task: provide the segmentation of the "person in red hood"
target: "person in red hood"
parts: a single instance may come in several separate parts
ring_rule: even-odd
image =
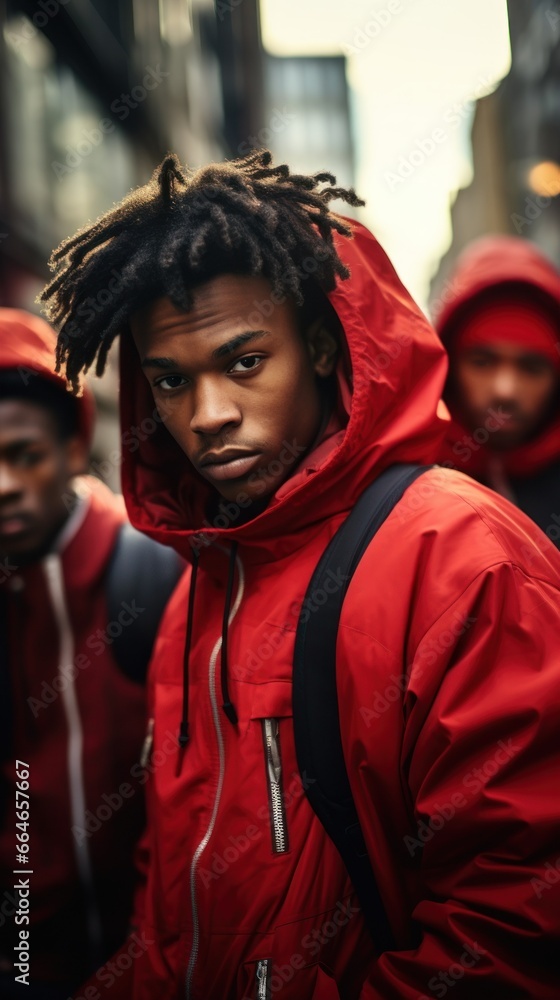
[[[56,336],[44,320],[17,309],[0,309],[0,758],[0,997],[4,1000],[22,995],[47,1000],[64,997],[121,944],[128,930],[134,882],[133,849],[144,822],[143,786],[148,774],[138,763],[145,731],[145,688],[125,673],[115,654],[117,634],[130,643],[141,608],[134,602],[135,590],[118,593],[115,619],[108,614],[107,581],[122,560],[119,554],[125,515],[123,503],[94,477],[78,478],[87,468],[94,414],[92,395],[86,390],[78,399],[68,392],[65,380],[53,371]]]
[[[560,882],[558,717],[560,556],[532,522],[507,501],[458,471],[433,467],[413,482],[370,543],[348,587],[338,633],[337,672],[341,735],[352,791],[395,944],[383,952],[369,934],[341,858],[312,809],[295,756],[291,668],[297,623],[309,580],[325,548],[368,484],[394,462],[434,462],[446,423],[440,400],[447,369],[442,343],[404,289],[379,244],[364,227],[330,211],[332,198],[358,203],[330,174],[296,175],[258,151],[245,159],[185,172],[174,155],[167,156],[150,182],[53,253],[54,278],[42,296],[59,331],[58,361],[74,384],[97,356],[99,372],[112,339],[120,333],[122,427],[150,419],[158,429],[123,461],[123,487],[130,518],[148,536],[174,545],[192,564],[166,611],[148,677],[154,774],[148,784],[148,827],[140,858],[147,881],[137,900],[136,925],[142,947],[127,945],[80,989],[78,997],[125,997],[131,1000],[236,1000],[279,996],[288,1000],[416,1000],[439,996],[551,1000],[559,995]],[[169,732],[177,739],[177,755],[164,754]],[[121,294],[108,295],[109,282],[120,282]]]
[[[453,416],[440,457],[442,464],[451,465],[477,478],[515,503],[560,547],[560,274],[533,245],[519,237],[485,237],[469,247],[459,260],[443,304],[435,324],[450,355],[450,371],[443,396]]]

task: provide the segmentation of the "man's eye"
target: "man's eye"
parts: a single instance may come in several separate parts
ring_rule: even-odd
[[[19,457],[19,464],[23,467],[31,467],[38,464],[43,460],[44,456],[42,452],[32,451],[22,452]]]
[[[261,356],[251,355],[239,359],[230,370],[232,372],[252,371],[259,366],[263,359]]]
[[[175,375],[169,375],[157,381],[155,384],[158,388],[161,388],[165,391],[169,391],[178,388],[183,384],[186,384],[186,380],[183,376]]]
[[[539,361],[526,361],[520,366],[525,373],[535,377],[541,377],[547,374],[549,369],[547,364]]]

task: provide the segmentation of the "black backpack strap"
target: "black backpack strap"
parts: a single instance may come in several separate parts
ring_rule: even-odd
[[[339,851],[349,874],[378,954],[396,947],[369,858],[353,798],[343,753],[336,680],[336,649],[338,628],[343,603],[352,575],[371,540],[410,484],[426,470],[425,466],[402,464],[389,467],[365,491],[326,549],[311,579],[300,614],[295,645],[293,676],[293,712],[295,741],[298,764],[310,804]],[[321,604],[316,600],[321,593]]]
[[[126,522],[120,530],[107,572],[106,591],[108,615],[107,636],[111,641],[111,649],[120,668],[130,679],[140,683],[144,682],[153,646],[164,609],[186,565],[172,548],[157,543],[135,529]]]

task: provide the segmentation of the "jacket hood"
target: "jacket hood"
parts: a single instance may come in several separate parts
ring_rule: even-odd
[[[560,273],[534,245],[521,238],[510,236],[487,236],[470,245],[460,257],[449,279],[446,300],[434,318],[435,326],[448,351],[452,350],[454,333],[460,313],[482,293],[494,288],[512,286],[526,288],[528,297],[537,296],[549,304],[552,316],[558,316],[558,349],[560,353]],[[509,452],[500,455],[505,473],[514,476],[530,476],[560,458],[560,411],[544,428],[537,438]],[[448,428],[443,452],[439,458],[471,474],[483,477],[492,457],[490,450],[479,445],[465,447],[462,442],[469,433],[460,423],[455,412],[454,401],[447,385],[443,395],[453,418]]]
[[[15,369],[20,371],[24,386],[37,375],[60,387],[61,391],[67,391],[68,384],[65,378],[54,371],[55,357],[56,335],[49,325],[41,318],[22,310],[0,308],[0,370]],[[80,433],[90,446],[92,440],[95,412],[94,399],[90,390],[84,387],[83,394],[76,398]]]
[[[200,478],[161,422],[130,336],[121,337],[121,423],[123,446],[123,493],[132,525],[189,557],[191,545],[228,538],[253,549],[253,559],[277,558],[300,546],[314,526],[349,511],[366,486],[388,465],[401,461],[428,463],[435,461],[448,417],[440,399],[446,373],[446,355],[438,338],[401,283],[380,245],[364,227],[351,221],[354,238],[337,237],[337,250],[352,274],[328,296],[343,328],[351,372],[346,378],[338,364],[339,398],[347,400],[348,417],[345,428],[331,438],[331,448],[319,447],[294,472],[271,499],[265,510],[245,525],[220,527],[204,524],[205,506],[210,494],[208,485]]]
[[[471,244],[460,256],[448,282],[448,293],[443,304],[433,318],[438,333],[447,347],[459,310],[481,293],[491,288],[514,283],[527,287],[528,294],[532,290],[547,299],[556,314],[560,308],[560,274],[547,258],[532,244],[522,238],[506,236],[487,236]]]

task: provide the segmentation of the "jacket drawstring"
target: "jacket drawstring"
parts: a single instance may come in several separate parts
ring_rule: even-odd
[[[193,565],[189,595],[186,635],[183,664],[183,699],[182,716],[178,741],[181,748],[185,747],[189,740],[188,704],[189,688],[189,663],[193,624],[194,605],[199,557],[198,551],[193,550]]]
[[[235,572],[237,542],[233,541],[231,546],[227,587],[226,594],[222,627],[221,672],[222,708],[227,718],[233,725],[237,724],[238,718],[235,708],[230,698],[228,687],[228,637],[229,619]]]

